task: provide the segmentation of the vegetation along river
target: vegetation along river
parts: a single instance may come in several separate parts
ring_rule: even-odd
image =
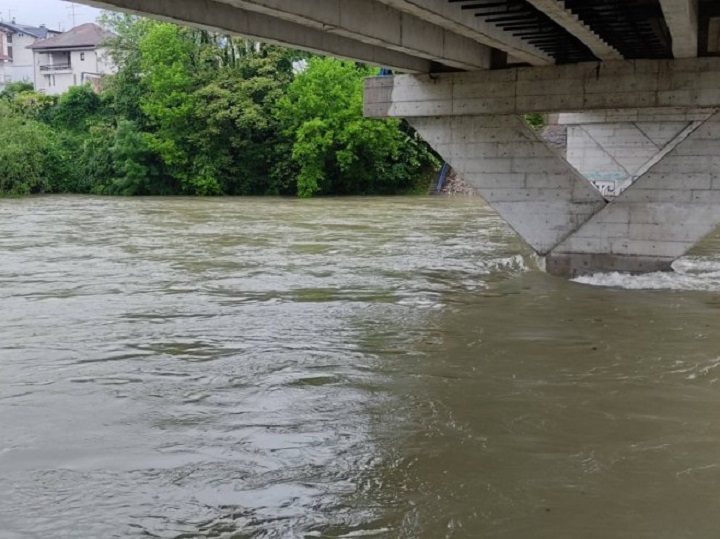
[[[399,198],[313,200],[245,199],[109,199],[86,197],[43,197],[0,201],[0,539],[195,538],[396,538],[669,539],[718,537],[720,526],[720,237],[711,238],[677,265],[678,273],[637,277],[597,276],[573,283],[537,272],[532,256],[503,222],[477,199]]]

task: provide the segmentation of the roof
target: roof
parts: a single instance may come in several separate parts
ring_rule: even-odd
[[[28,47],[34,50],[61,49],[95,48],[114,35],[93,23],[88,23],[76,27],[64,33],[46,39]]]
[[[22,33],[27,34],[39,39],[46,39],[48,36],[60,34],[60,31],[51,30],[45,27],[39,27],[13,22],[0,22],[0,29],[3,29],[10,33]]]

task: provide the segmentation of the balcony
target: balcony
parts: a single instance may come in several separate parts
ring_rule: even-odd
[[[40,72],[51,72],[68,71],[72,71],[72,67],[71,64],[56,64],[52,65],[40,65]]]

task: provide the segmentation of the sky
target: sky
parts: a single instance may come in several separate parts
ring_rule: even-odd
[[[0,15],[4,21],[10,21],[13,17],[20,23],[35,25],[45,24],[51,29],[68,30],[73,27],[72,3],[61,0],[0,0]],[[77,25],[94,21],[101,11],[81,4],[75,4],[75,21]]]

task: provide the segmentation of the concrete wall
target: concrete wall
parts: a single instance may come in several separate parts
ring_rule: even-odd
[[[6,64],[9,65],[9,62],[4,61],[0,59],[0,92],[6,84],[6,83],[10,82],[10,78],[9,71],[6,71]],[[6,36],[4,32],[0,30],[0,56],[5,55],[7,50]]]
[[[547,253],[606,204],[602,196],[576,171],[563,159],[557,155],[517,116],[469,116],[446,118],[411,118],[410,123],[437,152],[460,173],[468,184],[479,191],[482,197],[540,254]]]
[[[720,154],[718,143],[720,136],[720,113],[712,112],[704,122],[695,122],[687,136],[664,155],[623,194],[599,212],[558,246],[549,257],[554,272],[567,273],[563,268],[575,268],[571,273],[581,271],[584,265],[590,270],[644,271],[667,268],[672,261],[686,253],[694,244],[720,225]]]
[[[624,111],[589,114],[561,114],[557,122],[567,126],[567,161],[587,178],[609,199],[617,197],[644,173],[658,156],[671,145],[679,143],[688,133],[688,129],[694,122],[707,120],[708,111],[680,110],[668,110],[651,111]]]
[[[37,76],[35,86],[38,91],[51,95],[59,95],[66,92],[72,87],[78,84],[77,76],[70,72],[44,72]]]

